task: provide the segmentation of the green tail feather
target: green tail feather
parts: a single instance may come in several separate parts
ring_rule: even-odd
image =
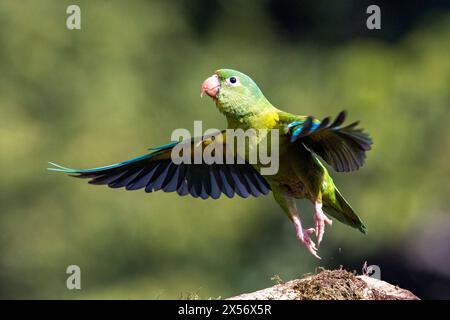
[[[330,201],[328,204],[325,200],[323,206],[326,213],[330,215],[343,223],[355,228],[359,230],[366,235],[367,231],[367,228],[359,217],[350,205],[341,194],[337,188],[335,190],[335,201]]]
[[[52,171],[68,173],[75,173],[79,172],[75,169],[67,168],[52,162],[49,162],[47,163],[55,167],[46,168],[48,169],[46,170]]]

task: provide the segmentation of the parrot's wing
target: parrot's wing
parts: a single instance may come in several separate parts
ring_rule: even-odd
[[[296,143],[300,142],[322,158],[338,172],[348,172],[357,170],[363,165],[366,155],[366,151],[371,150],[372,141],[370,137],[360,129],[356,128],[359,122],[355,122],[345,126],[342,125],[346,117],[346,112],[342,110],[332,123],[328,117],[322,120],[316,119],[312,117],[306,117],[300,118],[287,124],[287,131],[290,136],[291,142]]]
[[[177,192],[180,196],[189,194],[195,197],[218,199],[222,193],[231,198],[236,194],[244,198],[251,195],[256,197],[270,192],[270,188],[266,181],[253,166],[242,161],[240,165],[237,161],[227,165],[225,160],[220,164],[215,163],[208,165],[203,160],[201,164],[173,163],[171,155],[173,148],[179,144],[189,144],[192,158],[195,152],[202,152],[206,146],[212,143],[216,143],[223,147],[225,157],[227,149],[223,132],[196,140],[195,138],[188,141],[173,143],[158,147],[152,148],[153,152],[116,164],[99,168],[78,170],[67,168],[51,163],[55,167],[48,169],[70,174],[76,177],[92,179],[88,183],[102,185],[107,185],[112,188],[119,188],[123,187],[127,190],[134,190],[145,188],[146,193],[161,190],[168,192]]]

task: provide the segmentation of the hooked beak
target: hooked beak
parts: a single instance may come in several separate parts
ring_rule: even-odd
[[[215,74],[205,80],[201,86],[200,95],[202,97],[204,93],[205,93],[212,98],[216,98],[219,91],[220,85],[219,79],[217,75]]]

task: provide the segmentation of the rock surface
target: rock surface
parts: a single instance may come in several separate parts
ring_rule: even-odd
[[[380,280],[364,275],[357,276],[353,273],[343,270],[324,270],[319,273],[314,275],[309,275],[303,278],[285,282],[279,281],[280,283],[268,288],[228,298],[230,300],[418,300],[419,298],[409,291]]]

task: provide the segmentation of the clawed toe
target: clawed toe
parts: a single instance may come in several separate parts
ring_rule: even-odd
[[[318,257],[317,251],[318,251],[316,244],[311,240],[310,235],[311,234],[315,233],[315,229],[314,228],[309,228],[311,229],[303,229],[301,234],[298,237],[300,241],[307,249],[310,253],[316,257],[316,258],[321,259],[319,255]]]
[[[316,232],[316,229],[313,228],[305,229],[302,228],[302,225],[298,216],[294,216],[293,219],[297,237],[301,243],[305,246],[310,253],[316,257],[316,258],[321,259],[318,255],[317,252],[317,247],[315,243],[311,240],[310,235]]]
[[[319,247],[323,237],[323,236],[325,232],[325,224],[332,225],[332,220],[330,219],[323,213],[322,208],[322,204],[320,203],[316,203],[316,211],[314,215],[315,227],[315,234],[317,239],[317,243]]]

